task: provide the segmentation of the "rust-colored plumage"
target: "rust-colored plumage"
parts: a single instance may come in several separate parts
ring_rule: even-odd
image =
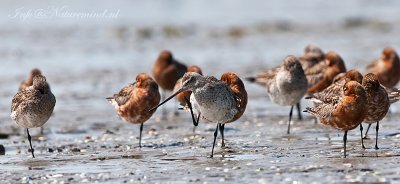
[[[367,72],[370,73],[377,75],[380,83],[381,84],[387,88],[391,89],[392,88],[397,84],[400,79],[400,61],[398,56],[396,52],[393,48],[387,47],[388,48],[384,48],[382,55],[380,58],[373,61],[366,67]]]
[[[172,53],[169,51],[162,51],[153,66],[152,72],[153,72],[154,79],[157,83],[162,89],[172,91],[175,85],[177,80],[181,78],[185,73],[187,71],[187,67],[174,59]]]
[[[38,75],[42,75],[41,71],[39,69],[35,68],[33,69],[32,69],[27,79],[22,81],[20,84],[18,92],[19,91],[23,90],[33,85],[33,80],[34,76]]]
[[[235,73],[231,72],[227,72],[222,75],[220,80],[226,83],[230,87],[232,91],[235,95],[236,107],[238,111],[237,112],[233,118],[227,122],[226,123],[234,122],[242,116],[246,108],[248,99],[246,90],[243,82]],[[224,130],[225,124],[219,124],[219,128],[222,138],[222,142],[221,147],[225,147],[224,136]]]
[[[352,70],[346,71],[348,72],[338,74],[333,80],[333,83],[321,92],[315,93],[306,98],[311,100],[317,103],[321,101],[326,102],[338,101],[340,97],[344,95],[343,85],[347,82],[350,81],[356,81],[361,84],[362,82],[363,77],[361,73],[356,70]]]
[[[308,69],[305,73],[308,81],[308,87],[307,94],[311,94],[322,91],[323,90],[331,84],[335,76],[343,72],[346,72],[346,68],[344,62],[340,56],[335,52],[333,51],[329,51],[325,56],[324,62],[321,62]]]
[[[238,110],[238,112],[236,114],[230,121],[226,122],[227,123],[233,122],[240,118],[243,114],[246,108],[248,99],[247,91],[246,90],[243,82],[235,73],[231,72],[227,72],[222,75],[220,80],[228,84],[228,85],[236,96],[236,106]]]
[[[343,138],[344,142],[344,155],[346,158],[346,151],[347,131],[355,128],[362,123],[366,115],[368,109],[367,102],[367,96],[365,91],[362,85],[355,81],[347,81],[343,86],[344,94],[336,98],[329,98],[332,99],[337,99],[339,100],[325,101],[321,101],[317,103],[314,103],[314,107],[310,107],[306,108],[305,112],[307,112],[318,118],[319,118],[320,122],[333,128],[345,131]]]
[[[141,146],[141,138],[143,123],[149,119],[156,110],[155,109],[150,111],[149,110],[160,102],[160,94],[158,90],[158,86],[156,82],[148,75],[143,73],[137,75],[136,82],[125,87],[121,89],[119,93],[114,95],[114,96],[106,99],[115,106],[115,110],[120,117],[127,122],[135,124],[141,124],[140,131],[139,146]]]

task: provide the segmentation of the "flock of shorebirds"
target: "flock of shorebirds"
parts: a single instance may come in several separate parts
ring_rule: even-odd
[[[257,74],[253,77],[247,77],[246,80],[256,83],[264,87],[272,102],[284,106],[291,106],[287,133],[290,133],[290,124],[294,105],[297,106],[299,118],[301,120],[300,101],[304,96],[313,102],[314,107],[307,107],[304,111],[314,116],[323,124],[344,131],[344,157],[346,157],[346,150],[347,132],[360,126],[362,147],[365,148],[362,139],[366,137],[371,124],[376,123],[376,140],[375,149],[378,149],[378,137],[379,123],[388,112],[390,104],[400,100],[400,91],[394,87],[400,79],[400,63],[398,55],[393,48],[384,48],[382,55],[377,59],[371,62],[366,68],[367,73],[363,75],[355,69],[347,71],[343,60],[335,51],[324,53],[320,47],[310,44],[304,50],[304,55],[300,57],[290,55],[283,59],[283,63],[275,68]],[[162,105],[175,96],[182,108],[191,113],[193,124],[197,127],[200,118],[217,124],[214,134],[211,156],[212,158],[218,130],[222,137],[222,147],[224,147],[224,124],[235,121],[241,117],[245,111],[248,99],[244,83],[239,76],[232,72],[224,73],[219,80],[212,76],[203,76],[199,66],[186,66],[175,59],[170,51],[162,51],[153,66],[153,78],[145,73],[138,74],[135,82],[124,87],[117,93],[107,99],[115,108],[118,115],[127,122],[140,125],[139,147],[141,147],[141,137],[144,123],[151,117],[158,107]],[[26,129],[33,158],[34,153],[28,128],[40,127],[48,120],[53,111],[56,101],[45,78],[38,69],[33,69],[28,79],[22,82],[18,92],[12,100],[11,117],[19,125]],[[367,123],[368,128],[363,138],[362,122]],[[173,95],[165,99],[165,91],[173,91]],[[159,86],[163,90],[160,96]],[[160,103],[161,99],[165,100]]]

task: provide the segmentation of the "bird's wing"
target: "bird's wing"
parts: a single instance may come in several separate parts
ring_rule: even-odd
[[[329,118],[332,114],[332,113],[337,105],[337,102],[336,104],[332,103],[327,103],[323,102],[321,103],[317,103],[313,106],[315,107],[307,107],[305,111],[318,118],[324,118],[322,119]]]
[[[119,93],[113,95],[113,97],[112,97],[115,101],[120,106],[126,103],[129,99],[133,90],[135,89],[135,86],[136,82],[131,84],[130,84],[127,86],[123,88],[119,91]]]
[[[334,83],[333,83],[325,89],[323,91],[316,93],[313,94],[311,99],[313,99],[313,98],[326,103],[331,103],[338,100],[343,94],[343,86],[344,81],[339,81]],[[312,101],[316,102],[313,100],[312,100]]]
[[[20,91],[13,97],[12,102],[11,112],[12,112],[25,105],[35,97],[34,93],[39,93],[41,92],[32,88],[27,88],[27,89]]]
[[[265,86],[267,85],[268,86],[270,82],[274,79],[277,73],[278,73],[282,66],[280,65],[270,70],[263,72],[259,73],[254,77],[245,78],[251,82],[254,82],[260,85]]]

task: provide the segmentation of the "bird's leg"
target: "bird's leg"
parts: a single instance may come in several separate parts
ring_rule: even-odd
[[[212,148],[212,152],[210,157],[213,158],[213,154],[216,141],[216,138],[218,133],[219,123],[217,123],[216,129],[214,133],[214,139]]]
[[[361,137],[361,141],[362,147],[364,150],[365,148],[363,140],[363,127],[361,122],[360,127]]]
[[[189,100],[185,97],[184,98],[190,110],[191,115],[194,127],[195,126],[199,125],[198,124],[198,120],[197,123],[193,112],[192,106]]]
[[[225,147],[224,138],[224,128],[225,124],[219,124],[219,130],[221,134],[222,138],[222,142],[221,146],[222,148]]]
[[[196,119],[197,125],[198,125],[200,119],[201,113],[199,113],[197,117],[197,121]]]
[[[291,106],[291,109],[289,115],[289,121],[288,125],[287,134],[290,134],[290,125],[292,116],[293,106]]]
[[[143,128],[143,123],[141,123],[140,128],[139,142],[139,148],[143,147],[141,145],[142,134]]]
[[[40,134],[43,135],[44,135],[44,129],[43,125],[40,129]]]
[[[32,146],[31,140],[31,136],[30,136],[28,128],[25,130],[27,130],[28,140],[31,148],[31,152],[34,159],[35,158],[34,154],[34,150]]]
[[[349,131],[346,130],[343,137],[344,145],[344,158],[346,158],[346,148],[347,136],[347,132]]]
[[[301,109],[300,103],[299,101],[296,105],[298,113],[298,119],[301,120],[302,120],[302,114],[300,109]]]
[[[378,144],[378,137],[379,125],[379,121],[377,121],[376,130],[376,141],[375,148],[376,150],[379,149]]]
[[[364,136],[363,139],[368,139],[368,132],[371,126],[371,124],[369,124],[366,131]]]
[[[167,114],[166,108],[165,105],[162,109],[162,117],[165,118]],[[163,102],[165,100],[166,96],[166,91],[164,90],[162,90],[161,97]]]
[[[200,117],[201,113],[199,113],[197,117],[197,121],[196,119],[197,125],[193,127],[193,133],[195,133],[195,130],[199,122]]]

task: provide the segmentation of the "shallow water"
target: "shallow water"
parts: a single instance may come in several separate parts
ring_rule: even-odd
[[[199,64],[205,74],[219,76],[226,71],[233,71],[244,77],[277,65],[288,54],[301,55],[303,47],[309,43],[318,43],[325,51],[334,50],[342,55],[348,69],[355,68],[362,70],[369,61],[377,57],[385,45],[400,49],[398,11],[399,1],[356,1],[342,2],[309,0],[305,3],[273,1],[254,1],[250,3],[221,1],[212,5],[183,1],[163,2],[154,0],[143,4],[139,2],[91,3],[91,8],[85,8],[81,1],[59,1],[54,6],[68,6],[72,11],[111,10],[120,9],[120,15],[114,19],[34,18],[23,20],[8,18],[20,6],[29,9],[47,8],[46,1],[36,3],[7,1],[1,2],[0,21],[1,27],[0,58],[2,65],[0,69],[0,132],[11,136],[0,141],[6,150],[6,155],[0,157],[0,180],[10,183],[77,182],[126,182],[185,183],[189,182],[290,183],[399,182],[400,142],[398,137],[400,112],[398,103],[391,107],[391,114],[381,122],[379,150],[373,150],[375,133],[373,125],[370,131],[370,139],[365,141],[367,149],[363,150],[360,145],[358,128],[349,132],[347,158],[343,159],[342,140],[343,133],[313,122],[312,118],[303,113],[304,120],[299,121],[295,117],[290,136],[286,134],[289,107],[283,107],[270,103],[263,88],[245,82],[249,97],[248,108],[241,119],[226,126],[226,148],[221,148],[219,138],[214,158],[209,158],[215,124],[202,121],[193,134],[190,114],[181,112],[179,117],[172,116],[174,102],[166,103],[170,115],[166,119],[160,120],[161,111],[157,112],[144,126],[143,148],[138,149],[139,126],[123,123],[105,99],[133,80],[138,72],[149,72],[159,51],[166,48],[172,50],[177,58],[187,64]],[[39,136],[39,129],[31,129],[36,158],[32,159],[29,152],[25,132],[10,120],[9,111],[11,100],[20,82],[32,67],[40,67],[47,78],[58,101],[53,115],[45,126],[45,136]],[[302,108],[310,104],[303,100]]]

